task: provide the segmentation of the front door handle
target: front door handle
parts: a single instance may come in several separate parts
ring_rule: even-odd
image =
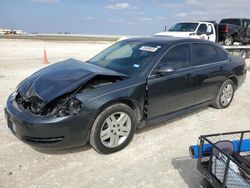
[[[187,74],[185,77],[185,79],[190,79],[192,76],[192,74]]]

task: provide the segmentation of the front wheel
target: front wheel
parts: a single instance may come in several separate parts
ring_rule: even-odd
[[[101,153],[108,154],[121,150],[127,146],[133,137],[136,125],[136,118],[134,113],[132,109],[128,106],[122,103],[118,103],[110,106],[103,110],[98,116],[93,124],[91,129],[89,142],[95,150]]]
[[[212,104],[212,106],[219,109],[226,108],[230,105],[233,99],[235,90],[235,85],[233,81],[229,79],[222,84],[222,85],[219,91],[217,96]]]

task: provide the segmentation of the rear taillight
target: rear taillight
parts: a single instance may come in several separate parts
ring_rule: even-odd
[[[225,28],[224,32],[227,33],[228,33],[229,29],[228,25],[226,25]]]

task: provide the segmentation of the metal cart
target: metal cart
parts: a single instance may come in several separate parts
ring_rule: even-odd
[[[234,132],[206,135],[200,136],[198,141],[199,151],[199,155],[197,167],[203,176],[203,179],[200,186],[202,188],[214,187],[215,188],[245,188],[250,187],[250,170],[248,160],[250,163],[250,131],[244,131],[240,132]],[[210,145],[211,145],[211,151],[203,153],[203,147]]]

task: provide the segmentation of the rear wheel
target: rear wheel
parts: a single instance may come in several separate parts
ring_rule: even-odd
[[[132,109],[128,106],[124,104],[119,103],[108,107],[101,112],[96,119],[91,129],[89,142],[93,147],[97,151],[101,153],[108,154],[121,150],[127,146],[133,137],[136,125],[136,118],[134,113]]]
[[[226,36],[226,39],[225,37],[224,43],[226,46],[233,45],[234,41],[232,37],[230,36]]]
[[[226,108],[230,105],[233,99],[235,89],[235,85],[233,81],[229,79],[222,84],[222,85],[217,96],[212,104],[212,106],[219,109]]]

